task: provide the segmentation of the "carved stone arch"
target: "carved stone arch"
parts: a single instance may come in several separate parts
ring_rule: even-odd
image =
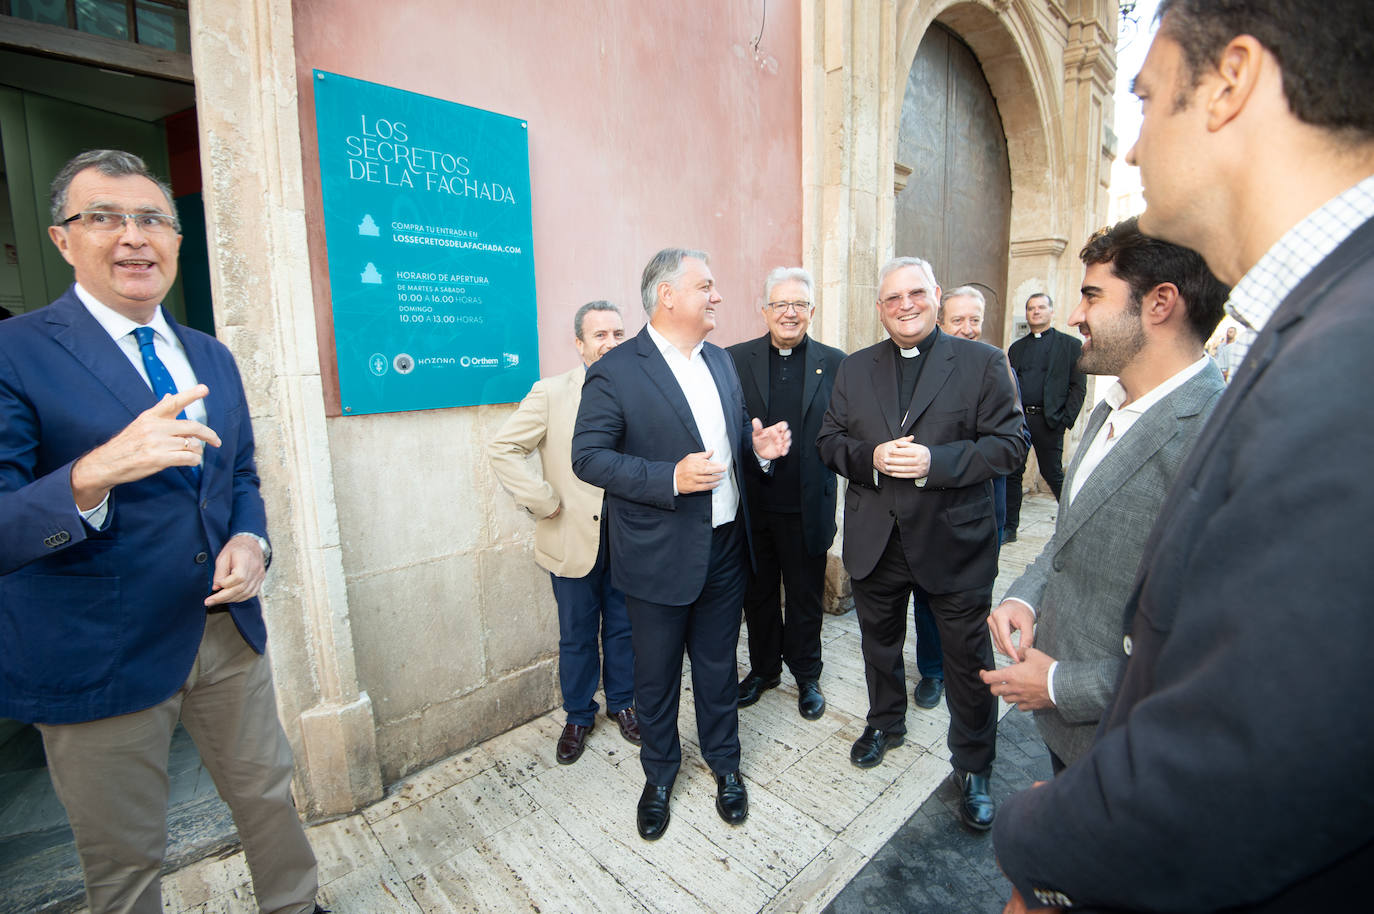
[[[1053,272],[1053,264],[1064,249],[1070,201],[1062,131],[1056,127],[1063,120],[1062,78],[1044,41],[1036,15],[1023,0],[1003,0],[989,4],[965,0],[932,3],[928,0],[901,0],[897,10],[895,83],[885,95],[884,116],[895,142],[907,77],[922,39],[934,21],[948,27],[975,53],[995,99],[1006,136],[1012,188],[1010,219],[1011,251],[1001,325],[1006,328],[1001,339],[988,339],[997,346],[1009,343],[1018,290],[1028,278],[1049,277]]]

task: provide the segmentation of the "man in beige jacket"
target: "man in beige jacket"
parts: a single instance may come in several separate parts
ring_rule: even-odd
[[[633,650],[624,594],[612,586],[605,529],[602,490],[578,479],[572,472],[570,450],[586,368],[625,338],[620,310],[607,301],[592,301],[580,307],[574,318],[575,343],[584,365],[560,375],[538,381],[487,447],[494,473],[519,504],[536,517],[535,560],[550,574],[560,619],[560,682],[567,722],[557,744],[556,757],[559,764],[572,764],[581,756],[599,708],[593,697],[603,672],[608,715],[617,721],[622,737],[638,746],[641,740],[633,702]],[[537,449],[543,473],[537,471],[527,458]]]

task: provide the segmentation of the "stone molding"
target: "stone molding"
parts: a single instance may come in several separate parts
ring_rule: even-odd
[[[263,592],[280,713],[296,757],[298,804],[312,817],[350,812],[379,798],[382,792],[370,698],[358,686],[343,569],[329,441],[325,423],[306,232],[291,4],[255,0],[242,4],[192,3],[190,18],[216,332],[234,354],[240,366],[254,422],[260,471],[274,545],[274,563]]]

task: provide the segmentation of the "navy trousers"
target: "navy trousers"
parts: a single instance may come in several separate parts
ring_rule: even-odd
[[[598,709],[594,695],[603,675],[607,710],[613,714],[634,704],[634,652],[625,595],[612,586],[606,547],[603,543],[596,565],[588,575],[580,578],[567,578],[551,574],[552,588],[558,607],[560,634],[560,685],[568,723],[587,726],[592,724]]]
[[[740,746],[738,730],[738,672],[736,657],[747,565],[745,538],[740,520],[714,529],[707,576],[702,592],[688,605],[669,605],[627,596],[634,645],[636,707],[642,738],[640,760],[648,783],[661,786],[673,784],[682,762],[678,720],[683,653],[689,654],[699,743],[705,763],[719,776],[740,768]]]

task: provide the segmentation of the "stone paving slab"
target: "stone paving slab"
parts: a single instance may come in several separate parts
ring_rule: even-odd
[[[538,911],[814,914],[821,911],[997,911],[1009,891],[996,872],[987,836],[968,833],[956,822],[944,734],[949,720],[943,705],[930,711],[909,707],[907,741],[874,770],[858,770],[847,761],[850,744],[862,731],[866,703],[857,627],[853,612],[824,619],[825,667],[821,681],[830,708],[816,723],[799,719],[791,677],[741,714],[743,771],[751,793],[751,818],[735,829],[721,822],[714,811],[714,782],[696,747],[688,670],[684,670],[681,729],[684,756],[667,833],[657,842],[643,842],[634,831],[635,804],[643,783],[634,748],[623,742],[612,723],[600,719],[582,759],[572,766],[556,766],[552,752],[564,715],[556,710],[389,786],[385,798],[360,813],[308,829],[321,863],[321,902],[339,914],[362,914]],[[198,861],[163,878],[165,913],[254,914],[256,907],[241,852]],[[993,790],[1000,798],[1038,774],[1035,729],[1018,711],[1006,717],[999,732],[1009,748],[994,770]],[[1019,541],[1004,549],[995,595],[999,596],[1052,533],[1054,501],[1032,496],[1025,502]],[[910,624],[905,654],[910,688],[917,678]],[[741,675],[747,671],[747,652],[740,646]]]

